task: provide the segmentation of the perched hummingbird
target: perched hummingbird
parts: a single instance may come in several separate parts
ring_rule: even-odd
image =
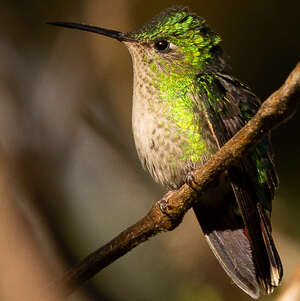
[[[132,122],[135,142],[138,154],[143,166],[148,169],[154,180],[172,189],[177,189],[185,182],[192,171],[199,168],[251,119],[260,106],[260,101],[246,85],[227,73],[225,63],[220,45],[221,39],[208,25],[204,19],[182,7],[177,6],[166,9],[137,31],[126,33],[83,24],[62,22],[51,22],[50,24],[93,32],[119,40],[128,48],[133,60],[134,80]],[[220,177],[218,183],[203,195],[199,196],[199,201],[193,208],[210,247],[225,271],[238,286],[253,298],[257,298],[262,294],[270,294],[282,279],[282,265],[271,235],[271,205],[278,182],[273,162],[270,140],[266,137],[247,155]]]

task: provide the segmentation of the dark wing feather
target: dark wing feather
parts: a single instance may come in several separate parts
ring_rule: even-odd
[[[259,296],[257,289],[258,284],[263,292],[270,293],[280,282],[282,275],[282,266],[272,238],[270,224],[271,204],[278,182],[272,158],[269,136],[257,145],[251,154],[246,156],[233,167],[228,172],[235,198],[241,213],[243,225],[228,237],[228,231],[218,229],[213,221],[206,221],[199,212],[201,208],[194,208],[201,225],[215,254],[227,272],[238,285],[254,298]],[[208,84],[213,92],[213,98],[208,94],[206,88],[200,93],[201,105],[206,114],[207,119],[218,146],[222,147],[256,112],[260,106],[260,102],[250,89],[229,75],[219,73],[212,75],[213,80],[203,83],[208,77],[199,76],[198,80],[199,86],[206,87]],[[230,257],[230,253],[241,258],[243,264],[234,269],[235,259]],[[233,248],[234,241],[238,245],[243,246],[245,252],[251,254],[243,257],[239,248]],[[205,223],[210,223],[212,227],[209,231],[205,230]],[[235,214],[235,224],[239,216]],[[253,270],[255,270],[254,279],[253,281]],[[241,274],[246,275],[245,280]],[[223,222],[225,226],[230,226]]]
[[[223,120],[223,130],[221,133],[225,131],[228,139],[235,135],[237,131],[241,129],[255,114],[259,108],[261,104],[260,100],[256,96],[248,87],[232,77],[228,75],[218,73],[215,80],[224,90],[224,94],[223,96],[230,102],[223,105],[224,114],[224,118],[220,116],[215,117]],[[255,172],[258,178],[258,183],[262,185],[258,188],[263,190],[265,200],[261,199],[259,200],[264,203],[264,207],[271,211],[271,203],[274,197],[275,190],[278,186],[278,179],[273,160],[273,154],[269,134],[265,139],[257,145],[250,157],[252,163],[255,167]]]

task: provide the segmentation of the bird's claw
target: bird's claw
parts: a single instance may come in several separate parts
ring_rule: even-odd
[[[194,174],[193,176],[193,172],[189,172],[186,177],[186,181],[185,179],[186,184],[196,192],[199,192],[199,185],[195,179]]]
[[[166,199],[162,199],[158,201],[158,206],[161,211],[166,215],[169,216],[167,208],[168,208],[168,200]]]

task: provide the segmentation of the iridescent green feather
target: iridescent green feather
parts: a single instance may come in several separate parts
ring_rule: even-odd
[[[202,89],[210,90],[210,88],[198,83],[196,79],[198,74],[203,71],[213,58],[211,49],[220,43],[220,37],[210,30],[206,24],[205,20],[193,14],[190,14],[186,8],[178,7],[172,7],[156,17],[138,31],[130,34],[132,37],[145,44],[150,44],[159,39],[166,39],[175,46],[181,56],[169,60],[165,57],[159,54],[154,57],[144,57],[145,63],[149,65],[154,75],[152,77],[152,84],[159,92],[159,97],[164,105],[164,112],[170,120],[174,122],[177,128],[178,135],[184,135],[187,141],[183,146],[183,154],[182,161],[202,162],[203,158],[203,154],[207,151],[206,143],[201,132],[202,122],[199,116],[195,112],[195,96],[200,94]],[[211,93],[211,102],[217,101]]]
[[[131,34],[132,37],[143,43],[146,43],[150,41],[154,41],[161,38],[165,38],[175,45],[179,46],[184,58],[184,61],[189,68],[194,67],[199,71],[204,68],[205,65],[212,57],[211,49],[221,42],[221,38],[208,27],[205,20],[198,16],[193,14],[190,14],[186,8],[179,7],[175,7],[168,10],[161,15],[156,16],[154,19],[139,30]]]

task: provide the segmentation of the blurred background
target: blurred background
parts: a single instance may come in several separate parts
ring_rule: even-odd
[[[47,21],[70,21],[87,23],[123,31],[135,30],[164,8],[176,4],[186,5],[206,19],[213,29],[221,35],[228,62],[232,67],[233,74],[250,85],[256,94],[263,100],[279,87],[300,58],[299,18],[300,2],[272,0],[217,1],[180,1],[155,0],[147,2],[139,0],[84,1],[80,0],[52,1],[23,0],[16,1],[2,0],[0,6],[0,212],[0,300],[36,300],[37,290],[63,274],[66,269],[102,245],[143,216],[164,191],[141,168],[135,151],[131,128],[132,67],[130,57],[124,46],[114,40],[88,33],[46,26]],[[181,226],[172,232],[160,235],[143,244],[104,270],[68,300],[90,300],[125,301],[129,300],[162,301],[170,300],[181,301],[204,300],[210,301],[247,300],[251,299],[237,288],[224,273],[203,239],[201,231],[192,213],[188,213]],[[273,132],[273,142],[281,185],[274,202],[273,219],[274,238],[284,265],[283,285],[271,296],[261,298],[261,300],[279,300],[280,293],[290,282],[300,262],[300,203],[298,199],[300,160],[299,111],[290,121]],[[59,292],[53,292],[53,300],[60,298]]]

